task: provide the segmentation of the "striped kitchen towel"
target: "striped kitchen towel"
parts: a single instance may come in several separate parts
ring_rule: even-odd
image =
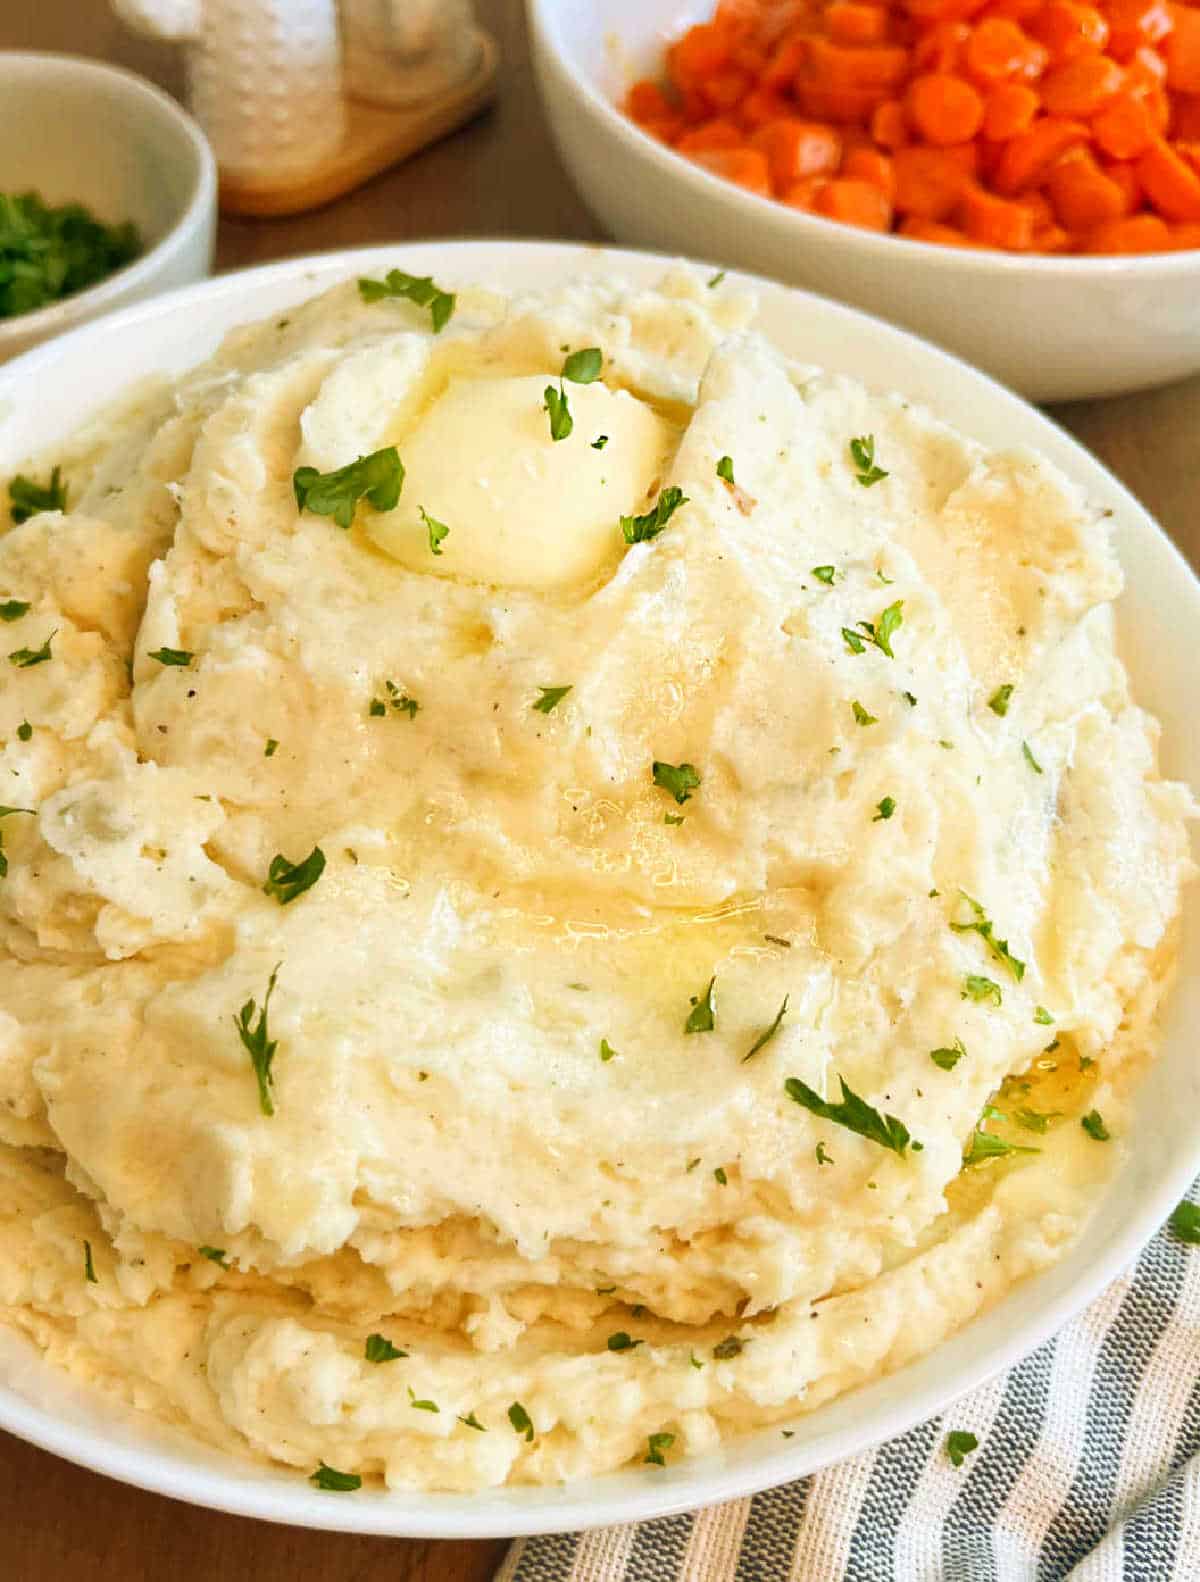
[[[590,1532],[517,1540],[495,1582],[1067,1582],[1200,1582],[1200,1250],[1165,1226],[1141,1254],[1134,1269],[1107,1289],[1084,1313],[1017,1367],[961,1399],[952,1409],[875,1450],[783,1487],[692,1514]],[[945,1450],[951,1428],[974,1433],[980,1446],[955,1469]]]

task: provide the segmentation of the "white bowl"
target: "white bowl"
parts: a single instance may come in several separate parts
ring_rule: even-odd
[[[682,253],[762,273],[839,298],[927,336],[1035,400],[1047,401],[1113,394],[1169,382],[1200,369],[1200,250],[1133,257],[1026,256],[946,247],[871,232],[796,211],[718,178],[641,131],[617,107],[633,79],[660,71],[664,47],[679,32],[714,9],[709,0],[526,0],[535,66],[551,128],[566,167],[598,219],[618,241]]]
[[[770,1429],[658,1472],[641,1467],[560,1487],[495,1489],[469,1495],[369,1491],[339,1498],[314,1490],[301,1475],[242,1462],[199,1448],[93,1393],[48,1365],[27,1343],[0,1329],[0,1427],[100,1472],[201,1505],[297,1525],[395,1535],[466,1538],[568,1529],[648,1518],[734,1497],[795,1478],[898,1434],[1031,1351],[1123,1269],[1183,1194],[1200,1162],[1200,1064],[1193,1056],[1200,1025],[1200,929],[1185,931],[1180,979],[1167,1010],[1161,1054],[1140,1087],[1134,1146],[1081,1240],[1058,1265],[1028,1280],[924,1359],[797,1419],[791,1441]],[[1123,647],[1137,697],[1164,722],[1164,772],[1200,784],[1200,733],[1194,729],[1194,633],[1200,625],[1200,586],[1174,547],[1131,496],[1088,453],[1036,411],[977,372],[905,333],[844,307],[763,281],[761,326],[786,352],[928,404],[986,444],[1036,446],[1083,486],[1098,506],[1109,508],[1129,588],[1120,607]],[[182,371],[210,352],[228,327],[279,312],[339,279],[399,266],[452,285],[481,280],[502,289],[538,289],[577,275],[651,283],[668,262],[663,258],[575,245],[499,241],[412,244],[294,260],[218,279],[131,309],[51,343],[0,370],[0,473],[58,441],[136,378]]]
[[[211,270],[216,223],[217,179],[214,156],[196,123],[166,94],[133,73],[73,56],[0,51],[0,193],[38,192],[49,203],[81,202],[105,223],[134,222],[146,248],[135,261],[97,284],[43,308],[0,320],[0,360],[16,355],[43,340],[138,299],[204,278]]]

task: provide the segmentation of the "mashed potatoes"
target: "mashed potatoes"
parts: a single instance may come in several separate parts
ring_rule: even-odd
[[[6,802],[0,887],[0,1313],[63,1366],[215,1445],[262,1459],[434,1489],[553,1480],[700,1450],[798,1412],[926,1351],[1071,1241],[1123,1144],[1127,1089],[1148,1046],[1188,867],[1185,790],[1157,778],[1154,724],[1132,703],[1112,633],[1120,575],[1102,523],[1063,476],[1031,454],[991,454],[903,401],[789,364],[749,329],[750,302],[679,272],[648,293],[590,283],[511,302],[472,290],[437,334],[427,305],[341,286],[285,317],[234,333],[211,363],[93,424],[61,456],[69,509],[36,513],[0,536],[0,754]]]

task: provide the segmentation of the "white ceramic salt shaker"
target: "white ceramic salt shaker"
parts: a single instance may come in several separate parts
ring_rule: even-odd
[[[479,66],[482,48],[470,0],[341,0],[346,91],[357,99],[393,106],[414,105],[450,92],[462,85]]]

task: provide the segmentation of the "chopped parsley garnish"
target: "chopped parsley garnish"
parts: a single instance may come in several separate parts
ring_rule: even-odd
[[[714,1178],[719,1185],[726,1186],[728,1183],[726,1171],[723,1167],[716,1167],[713,1172]]]
[[[891,643],[891,637],[903,623],[902,611],[903,601],[899,600],[886,607],[875,624],[861,619],[857,624],[866,635],[867,639],[889,658],[895,658]]]
[[[133,223],[105,224],[80,202],[48,205],[36,191],[0,195],[0,319],[27,313],[74,294],[110,276],[140,255],[144,244]]]
[[[1024,757],[1034,772],[1040,775],[1044,773],[1043,769],[1036,759],[1027,741],[1022,741],[1022,752]]]
[[[178,667],[183,668],[189,666],[194,656],[193,652],[184,650],[163,647],[158,650],[149,652],[148,657],[158,662],[165,667]]]
[[[0,603],[0,620],[10,623],[24,616],[31,607],[29,602],[12,599]]]
[[[861,654],[865,652],[865,644],[861,636],[851,628],[843,627],[841,633],[849,649],[856,654]]]
[[[669,792],[679,805],[683,805],[701,784],[701,778],[693,764],[685,762],[677,766],[658,760],[652,762],[652,778],[655,785]]]
[[[534,1428],[531,1418],[521,1403],[514,1401],[508,1409],[508,1418],[514,1431],[525,1438],[527,1442],[532,1442],[534,1438]]]
[[[462,1422],[465,1426],[477,1431],[486,1431],[486,1426],[481,1423],[477,1418],[473,1411],[466,1415],[458,1414],[458,1421]]]
[[[380,1364],[404,1358],[410,1355],[404,1350],[396,1347],[381,1333],[375,1332],[368,1336],[365,1343],[364,1354],[366,1360],[374,1364]]]
[[[631,544],[652,540],[661,533],[676,510],[689,501],[678,486],[669,486],[661,491],[652,511],[646,514],[620,517],[620,525],[626,543]]]
[[[370,701],[368,712],[371,717],[386,717],[386,705],[381,699],[375,698]]]
[[[86,1283],[98,1283],[98,1279],[95,1273],[91,1243],[86,1238],[83,1242],[84,1254],[84,1274]]]
[[[648,1435],[648,1453],[643,1459],[643,1464],[649,1464],[659,1466],[666,1466],[665,1452],[671,1448],[675,1441],[675,1436],[668,1432],[661,1432]]]
[[[1189,1244],[1200,1245],[1200,1206],[1183,1199],[1171,1214],[1168,1222],[1171,1230],[1178,1239]]]
[[[16,732],[18,739],[23,742],[27,742],[32,738],[33,728],[29,721],[25,719],[18,727]]]
[[[691,1366],[697,1370],[701,1370],[704,1364],[696,1357],[694,1351],[689,1352],[689,1361]]]
[[[875,464],[875,438],[872,434],[853,438],[849,443],[850,454],[856,470],[856,481],[864,487],[869,487],[887,477],[888,473]]]
[[[375,698],[370,701],[368,712],[371,717],[382,717],[386,716],[389,705],[393,711],[407,714],[412,721],[420,708],[420,704],[413,698],[404,693],[389,679],[385,684],[387,699]]]
[[[1054,1023],[1054,1018],[1045,1007],[1038,1005],[1035,1009],[1033,1020],[1037,1025],[1050,1025]]]
[[[734,474],[733,462],[731,456],[725,455],[718,460],[716,467],[716,473],[718,477],[732,488],[736,486]]]
[[[961,1467],[967,1454],[974,1452],[978,1447],[978,1439],[972,1432],[961,1430],[951,1430],[945,1442],[946,1454],[954,1467]]]
[[[334,1492],[351,1492],[360,1489],[362,1485],[362,1477],[357,1474],[343,1472],[329,1466],[322,1461],[314,1473],[310,1475],[309,1481],[322,1490]]]
[[[610,437],[605,434],[601,434],[591,444],[590,448],[601,452],[606,446]]]
[[[332,517],[338,527],[350,529],[358,501],[364,497],[378,512],[390,511],[397,505],[405,476],[405,470],[395,446],[390,446],[360,457],[340,468],[325,474],[310,466],[299,468],[293,473],[293,487],[299,510]]]
[[[963,1167],[971,1167],[998,1158],[1016,1154],[1031,1154],[1041,1152],[1038,1148],[1014,1144],[993,1134],[977,1128],[972,1135],[972,1139],[963,1156]]]
[[[197,1249],[200,1255],[207,1260],[212,1262],[224,1270],[229,1270],[230,1266],[226,1259],[226,1249],[203,1245]]]
[[[274,898],[282,905],[288,904],[316,884],[325,869],[326,859],[320,847],[314,847],[311,853],[299,863],[293,865],[281,854],[277,854],[270,862],[267,880],[263,887],[264,893]]]
[[[600,1042],[599,1050],[601,1061],[606,1063],[614,1058],[618,1057],[618,1053],[609,1043],[606,1038],[602,1038]]]
[[[825,1101],[799,1078],[790,1077],[784,1083],[785,1091],[790,1098],[821,1118],[829,1120],[903,1157],[910,1141],[910,1134],[904,1124],[893,1115],[884,1115],[852,1091],[843,1076],[839,1078],[842,1094],[841,1102]]]
[[[419,513],[427,528],[430,551],[435,556],[441,556],[443,552],[440,546],[450,532],[450,528],[445,524],[430,515],[423,506],[418,506]]]
[[[29,668],[48,661],[52,658],[51,647],[52,640],[57,634],[57,628],[48,635],[40,649],[32,650],[27,647],[23,647],[8,654],[9,662],[18,668]]]
[[[982,906],[964,891],[960,889],[959,894],[973,913],[973,920],[965,923],[950,921],[950,928],[957,933],[976,932],[983,938],[992,954],[1008,967],[1018,982],[1022,980],[1025,972],[1025,963],[1011,953],[1006,940],[999,939],[994,936],[993,925]]]
[[[838,573],[834,565],[820,565],[811,568],[812,575],[827,586],[833,586]]]
[[[725,279],[727,271],[722,269],[710,277],[707,283],[708,289],[714,289]]]
[[[692,1008],[687,1017],[684,1028],[685,1035],[713,1031],[715,1026],[715,975],[713,975],[701,996],[690,996],[690,1003]]]
[[[1015,1112],[1014,1119],[1024,1129],[1040,1134],[1045,1134],[1052,1119],[1056,1118],[1058,1112],[1044,1113],[1027,1108],[1022,1108]]]
[[[641,1339],[633,1339],[627,1332],[619,1331],[609,1335],[607,1342],[607,1349],[614,1352],[619,1352],[631,1350],[644,1343]]]
[[[853,700],[852,709],[856,723],[860,726],[868,726],[878,722],[878,718],[869,713],[858,700]]]
[[[1007,683],[1000,686],[988,701],[988,707],[997,715],[1002,717],[1007,714],[1010,701],[1015,685]]]
[[[772,1023],[758,1037],[745,1056],[742,1057],[742,1063],[748,1061],[776,1036],[780,1029],[787,1011],[790,996],[786,994]]]
[[[418,1399],[411,1386],[408,1386],[408,1394],[411,1408],[439,1414],[440,1409],[436,1403],[430,1399]]]
[[[877,811],[871,822],[885,821],[890,819],[893,815],[897,804],[892,796],[885,796],[877,805]]]
[[[590,384],[599,378],[602,368],[602,354],[599,348],[591,347],[573,352],[565,359],[562,370],[562,378],[578,384]]]
[[[549,416],[550,431],[552,440],[557,442],[565,439],[572,433],[574,425],[565,391],[561,385],[557,389],[552,385],[545,386],[543,408]]]
[[[61,480],[61,468],[56,466],[52,469],[49,484],[43,485],[22,474],[17,474],[8,485],[11,518],[14,524],[20,524],[41,513],[52,511],[65,511],[67,507],[67,487]]]
[[[686,1167],[686,1172],[690,1173],[701,1163],[700,1156],[690,1159]]]
[[[387,273],[383,282],[361,277],[357,283],[363,302],[371,303],[390,297],[404,298],[420,306],[429,308],[434,334],[440,333],[452,316],[456,305],[456,295],[437,287],[431,277],[417,277],[395,268]]]
[[[682,825],[685,821],[685,816],[666,813],[663,820],[664,824],[672,826],[677,826]]]
[[[1082,1117],[1081,1122],[1082,1129],[1094,1140],[1099,1141],[1110,1141],[1110,1135],[1098,1110],[1092,1109],[1088,1114]]]
[[[916,707],[918,702],[917,697],[909,691],[905,690],[901,694],[910,707]]]
[[[826,1151],[823,1141],[819,1141],[815,1150],[815,1157],[818,1165],[834,1164],[835,1160]]]
[[[573,690],[572,684],[558,687],[539,687],[540,697],[531,706],[536,710],[544,714],[549,714],[565,696]]]
[[[985,976],[975,975],[967,975],[960,995],[961,999],[970,999],[978,1003],[991,1003],[998,1007],[1002,1004],[1002,993],[999,985]]]
[[[277,1047],[277,1040],[270,1040],[268,1034],[268,1013],[269,1005],[281,963],[271,971],[264,1000],[255,1026],[254,1020],[257,1009],[255,998],[247,1000],[234,1020],[241,1042],[249,1055],[258,1085],[260,1108],[265,1116],[274,1116],[272,1093],[274,1079],[271,1068]]]
[[[956,1036],[952,1047],[943,1047],[930,1051],[930,1058],[936,1066],[943,1070],[950,1071],[957,1065],[958,1061],[966,1055],[967,1051],[960,1037]]]
[[[739,1355],[745,1348],[747,1341],[735,1335],[730,1335],[713,1347],[712,1354],[716,1360],[729,1360]]]
[[[785,949],[791,949],[791,941],[778,936],[771,934],[764,934],[763,938],[770,943]]]

